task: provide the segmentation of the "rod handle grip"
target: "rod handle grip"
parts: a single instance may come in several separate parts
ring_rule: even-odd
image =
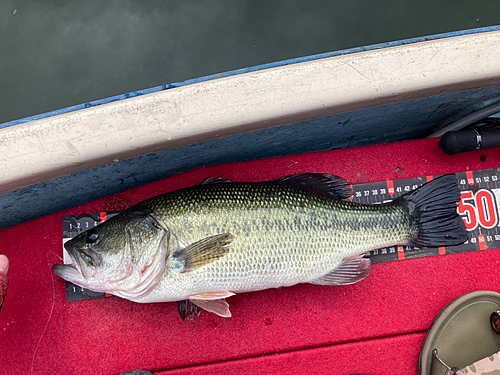
[[[439,144],[445,153],[452,155],[463,152],[478,150],[482,150],[500,146],[500,128],[490,128],[486,129],[471,130],[455,131],[450,131],[444,134],[441,139]]]

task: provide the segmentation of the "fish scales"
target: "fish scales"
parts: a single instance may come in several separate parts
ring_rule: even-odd
[[[410,229],[409,216],[401,207],[394,205],[379,206],[356,204],[324,198],[306,190],[277,183],[253,184],[247,182],[215,185],[198,186],[148,200],[148,208],[155,211],[181,243],[186,245],[207,237],[223,233],[231,233],[235,238],[231,245],[231,251],[224,257],[204,267],[189,273],[180,275],[166,273],[157,287],[145,301],[153,301],[163,296],[166,289],[172,289],[173,281],[179,291],[178,299],[192,294],[218,290],[230,290],[236,293],[291,285],[312,280],[336,268],[346,256],[350,256],[383,246],[406,242]]]
[[[362,257],[369,250],[397,244],[412,244],[437,247],[458,245],[469,239],[463,221],[457,213],[457,203],[461,197],[455,175],[442,176],[389,203],[377,205],[362,205],[343,200],[347,195],[346,182],[338,177],[326,174],[300,174],[264,183],[224,183],[219,179],[208,179],[199,185],[165,194],[145,201],[68,241],[64,245],[73,262],[69,265],[54,264],[53,271],[64,279],[91,290],[109,293],[137,302],[164,302],[188,299],[197,306],[224,317],[232,316],[225,298],[238,293],[308,283],[323,285],[347,285],[364,279],[370,273],[370,260]],[[189,309],[181,302],[182,312]]]

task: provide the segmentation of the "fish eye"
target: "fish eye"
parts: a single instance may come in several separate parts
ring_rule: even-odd
[[[85,240],[87,244],[91,244],[96,242],[99,237],[99,233],[97,229],[96,228],[92,228],[85,233]]]
[[[94,266],[94,263],[91,257],[82,251],[79,251],[79,254],[80,256],[85,262],[88,266]]]

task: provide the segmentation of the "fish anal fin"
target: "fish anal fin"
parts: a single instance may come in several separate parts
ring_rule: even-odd
[[[231,313],[229,308],[229,304],[223,298],[221,299],[206,300],[200,299],[190,299],[191,303],[207,311],[215,314],[219,316],[227,318],[231,317]]]
[[[180,273],[192,271],[210,263],[226,255],[229,251],[228,245],[233,241],[233,235],[229,233],[225,233],[205,238],[189,245],[180,250],[174,252],[172,255],[173,268]]]
[[[275,181],[307,189],[321,196],[337,200],[342,200],[352,196],[352,187],[342,178],[331,174],[313,173],[301,173],[299,174],[287,176],[273,180]]]
[[[343,263],[338,267],[330,272],[314,280],[310,281],[311,284],[320,285],[347,285],[355,283],[364,279],[369,275],[371,268],[371,263],[370,259],[364,258],[362,255],[346,259],[345,259]]]

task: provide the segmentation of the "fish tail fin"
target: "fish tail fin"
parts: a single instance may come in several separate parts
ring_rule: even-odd
[[[398,198],[402,203],[405,202],[409,210],[411,216],[412,232],[410,236],[409,244],[413,245],[434,247],[459,245],[468,240],[468,235],[463,220],[457,213],[457,203],[460,199],[460,191],[458,185],[456,175],[444,175],[423,185],[414,191]]]

